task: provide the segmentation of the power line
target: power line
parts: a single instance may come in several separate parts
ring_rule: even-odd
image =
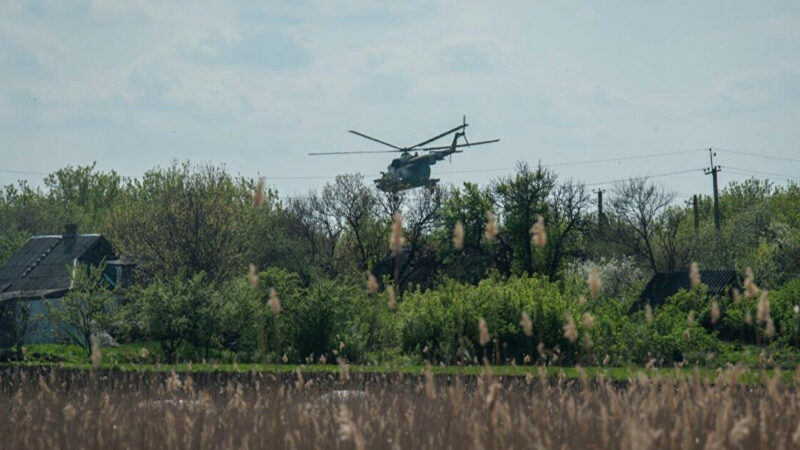
[[[723,149],[715,148],[715,150],[721,151],[729,153],[762,158],[776,160],[794,162],[800,162],[800,159],[796,159],[776,156],[753,153],[734,150],[727,149]]]
[[[48,173],[42,172],[16,170],[0,169],[0,173],[9,173],[13,174],[30,175],[48,175]]]
[[[671,176],[690,173],[698,172],[703,170],[703,168],[693,169],[673,172],[651,175],[647,175],[641,176],[644,178],[658,178]],[[628,181],[632,178],[638,178],[636,177],[631,177],[627,178],[606,181],[600,182],[590,183],[586,183],[585,186],[595,186],[611,184]]]
[[[558,163],[552,164],[543,164],[548,167],[554,167],[578,165],[598,163],[623,161],[665,156],[669,156],[692,153],[705,150],[706,149],[693,149],[689,150],[657,153],[650,154],[611,158],[591,160]]]
[[[683,154],[694,153],[700,151],[704,151],[707,149],[693,149],[689,150],[656,153],[630,156],[624,156],[600,159],[576,161],[555,163],[549,164],[543,162],[542,167],[556,167],[573,166],[591,164],[642,159],[665,156],[671,156]],[[440,171],[439,174],[477,173],[488,172],[497,172],[515,170],[515,167],[506,167],[504,168],[478,169],[457,170],[449,171]]]
[[[692,149],[687,150],[655,153],[629,156],[623,156],[599,159],[564,162],[549,164],[543,164],[544,167],[562,167],[634,160],[693,153],[705,149]],[[504,167],[506,168],[473,169],[442,171],[436,172],[440,174],[482,173],[489,172],[503,172],[515,170],[515,167]],[[264,175],[266,179],[282,180],[321,179],[335,179],[336,175],[320,176],[270,176]],[[0,169],[0,173],[6,173],[26,175],[47,175],[50,173],[32,171],[18,170]],[[598,183],[591,184],[591,185],[610,184],[616,182],[628,180],[626,179],[621,179],[608,182]],[[689,171],[684,171],[662,175],[654,175],[653,177],[667,176],[680,173],[686,173]]]
[[[756,171],[748,169],[737,168],[735,167],[725,166],[725,168],[735,173],[746,175],[758,175],[778,178],[779,179],[796,180],[800,180],[800,177],[781,174],[769,172]]]

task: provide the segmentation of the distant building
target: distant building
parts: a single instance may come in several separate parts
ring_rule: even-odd
[[[105,262],[104,277],[111,287],[129,282],[132,276],[133,264],[119,259],[109,241],[99,234],[78,234],[76,225],[68,224],[62,235],[50,235],[34,236],[0,268],[0,308],[13,308],[18,313],[20,305],[24,302],[30,307],[31,316],[35,318],[34,329],[28,332],[24,343],[43,343],[56,342],[57,338],[52,325],[45,317],[47,300],[56,303],[71,288],[71,268],[80,264],[97,266]],[[4,334],[0,333],[0,347],[8,346],[8,342],[2,342]],[[3,315],[7,321],[10,316]],[[5,326],[0,323],[0,330]]]
[[[648,303],[654,308],[664,304],[666,299],[674,295],[682,288],[688,291],[691,287],[688,271],[659,273],[654,274],[633,306],[632,311],[644,308]],[[741,283],[737,274],[734,270],[699,270],[701,284],[707,285],[709,296],[731,295],[732,289],[740,287]]]

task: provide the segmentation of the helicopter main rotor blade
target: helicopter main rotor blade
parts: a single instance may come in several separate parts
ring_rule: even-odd
[[[459,144],[454,147],[458,148],[463,147],[467,147],[486,144],[495,143],[500,141],[500,139],[495,139],[491,140],[481,141],[464,144]],[[452,146],[439,146],[437,147],[430,147],[415,149],[417,150],[432,151],[439,150],[443,150],[450,149]]]
[[[367,139],[374,141],[401,151],[403,150],[403,149],[392,144],[383,141],[364,134],[353,130],[349,130],[350,133],[354,134]]]
[[[450,134],[458,131],[467,127],[469,125],[465,123],[458,126],[448,131],[442,133],[434,137],[419,143],[415,145],[408,148],[410,150],[416,149],[422,146],[439,139]]]
[[[403,150],[386,150],[384,151],[356,151],[334,152],[323,152],[307,153],[311,156],[328,155],[352,154],[364,154],[387,153],[395,153]]]

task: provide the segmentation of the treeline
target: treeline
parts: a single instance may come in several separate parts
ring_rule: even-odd
[[[549,169],[519,164],[515,172],[484,187],[472,184],[406,191],[395,195],[379,192],[361,175],[343,175],[308,195],[285,198],[257,181],[231,175],[222,167],[181,164],[149,170],[140,178],[130,179],[89,167],[67,167],[47,176],[41,189],[22,182],[5,187],[0,197],[0,262],[4,261],[32,235],[58,233],[65,223],[78,223],[80,231],[104,233],[121,254],[138,262],[137,283],[129,295],[134,301],[109,324],[126,339],[156,339],[170,358],[187,346],[194,355],[207,356],[222,350],[243,359],[333,357],[333,349],[357,361],[382,352],[434,356],[451,361],[484,351],[496,358],[535,356],[540,343],[549,350],[570,348],[563,335],[565,310],[578,311],[577,303],[587,275],[594,270],[603,281],[602,297],[614,301],[616,327],[645,281],[653,271],[685,270],[694,261],[702,268],[752,268],[755,283],[766,289],[779,289],[800,273],[800,186],[780,186],[754,179],[728,185],[720,194],[721,230],[715,230],[710,196],[700,196],[696,222],[692,204],[675,202],[675,196],[645,178],[622,182],[607,195],[603,217],[598,217],[592,194],[580,182],[560,179]],[[564,297],[567,307],[530,304],[529,316],[542,319],[535,337],[516,344],[499,338],[497,346],[476,344],[474,313],[455,326],[452,317],[432,320],[436,312],[412,313],[420,299],[434,300],[449,312],[456,297],[486,285],[489,304],[507,297],[505,289],[528,291],[520,283],[546,283],[543,293],[517,294],[547,297],[546,303]],[[488,325],[495,338],[519,323],[519,307],[516,317]],[[394,256],[388,247],[393,224],[402,236],[400,250]],[[375,275],[379,292],[368,293],[366,271]],[[603,341],[595,330],[595,349]],[[552,315],[535,312],[553,307]],[[248,281],[250,264],[256,269]],[[389,308],[389,296],[398,307]]]

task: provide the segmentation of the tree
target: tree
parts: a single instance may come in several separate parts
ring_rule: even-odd
[[[249,243],[246,247],[247,257],[246,261],[254,263],[258,268],[277,267],[283,267],[295,272],[303,274],[305,280],[309,280],[314,272],[314,252],[317,245],[313,229],[309,230],[297,225],[303,224],[304,217],[297,222],[291,211],[286,211],[276,192],[270,189],[266,192],[264,201],[258,206],[251,208],[246,213],[246,226],[242,231]],[[310,246],[304,232],[311,232]]]
[[[108,228],[111,239],[123,254],[135,256],[141,270],[148,276],[204,273],[212,281],[220,281],[244,269],[248,250],[256,237],[247,235],[250,224],[248,215],[252,210],[253,181],[234,179],[221,168],[206,166],[194,169],[185,163],[181,165],[174,164],[166,169],[156,169],[146,172],[141,180],[131,180],[125,189],[125,193],[110,215]]]
[[[378,201],[372,189],[365,185],[363,175],[357,174],[338,175],[333,184],[327,184],[323,189],[322,197],[327,206],[329,212],[344,222],[344,226],[352,237],[355,245],[360,271],[368,270],[372,262],[377,258],[370,244],[370,231],[375,229]]]
[[[544,272],[551,278],[556,276],[562,265],[564,257],[575,253],[577,240],[588,228],[590,219],[585,210],[590,204],[589,196],[583,183],[570,181],[556,184],[547,199],[546,228],[548,236]]]
[[[15,349],[16,357],[18,361],[23,359],[22,345],[27,336],[33,331],[36,325],[36,319],[31,313],[29,305],[24,301],[9,301],[0,303],[0,342],[9,348]]]
[[[73,167],[69,166],[47,175],[43,182],[47,190],[47,198],[53,207],[57,208],[65,217],[65,222],[75,223],[85,229],[101,230],[105,216],[116,202],[122,192],[123,178],[114,171],[106,172],[95,171],[96,163],[90,165]]]
[[[534,257],[530,231],[539,215],[546,216],[548,207],[547,199],[555,185],[556,177],[552,172],[545,169],[540,165],[534,170],[524,162],[519,162],[514,176],[501,179],[495,186],[494,190],[502,212],[503,227],[512,251],[512,271],[518,274],[525,273],[534,274]]]
[[[683,240],[680,232],[683,225],[687,225],[688,212],[684,208],[677,206],[671,206],[666,208],[658,218],[655,236],[655,244],[657,248],[658,261],[661,261],[660,267],[664,270],[668,272],[684,269],[689,265],[687,244]]]
[[[214,290],[203,273],[191,275],[178,274],[157,277],[147,286],[134,293],[135,301],[128,306],[134,309],[132,316],[136,318],[137,324],[147,336],[159,342],[167,362],[174,362],[178,348],[185,342],[199,344],[207,349],[219,334],[216,326],[219,322],[214,314],[219,311],[218,306],[214,304]]]
[[[491,251],[484,243],[484,235],[489,213],[494,213],[495,201],[491,188],[481,188],[475,183],[465,182],[461,188],[455,187],[451,188],[443,198],[440,217],[436,232],[440,261],[447,266],[455,266],[455,273],[451,270],[450,276],[466,280],[471,283],[476,283],[484,277],[491,264]],[[464,230],[464,238],[462,250],[458,252],[453,247],[452,240],[455,227],[457,222],[461,222]]]
[[[399,263],[395,271],[397,285],[402,288],[407,282],[414,269],[424,265],[432,265],[435,259],[431,253],[430,238],[434,227],[440,220],[444,191],[438,185],[432,189],[418,189],[407,195],[403,207],[403,221],[406,241],[404,258],[399,258]]]
[[[675,194],[669,193],[659,186],[650,182],[645,178],[632,178],[616,186],[610,202],[610,211],[613,223],[613,230],[611,235],[613,239],[636,255],[645,259],[654,273],[659,271],[657,256],[656,241],[659,230],[659,222],[661,215],[672,202]]]
[[[71,286],[69,290],[60,300],[47,302],[47,315],[58,328],[61,334],[71,342],[81,347],[91,356],[92,346],[92,337],[103,331],[112,321],[115,307],[113,300],[113,293],[103,275],[105,264],[94,266],[75,263],[74,267],[68,268],[71,273]]]

